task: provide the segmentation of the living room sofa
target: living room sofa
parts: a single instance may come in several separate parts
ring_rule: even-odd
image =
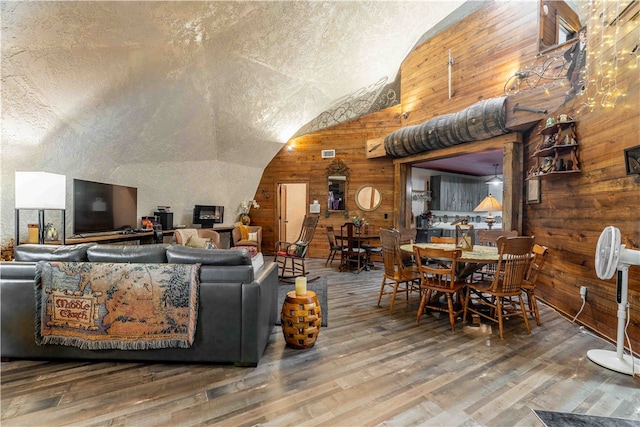
[[[82,244],[62,246],[44,245],[21,245],[15,248],[15,261],[5,261],[0,264],[1,338],[1,355],[3,359],[19,358],[34,359],[79,359],[186,362],[231,363],[241,366],[256,366],[265,350],[278,315],[277,300],[278,281],[276,263],[268,262],[255,270],[247,250],[210,250],[163,244],[126,246],[114,245]],[[148,350],[88,350],[62,345],[37,345],[35,341],[35,311],[34,280],[37,261],[54,261],[140,263],[201,263],[198,313],[194,343],[188,348],[168,348]]]

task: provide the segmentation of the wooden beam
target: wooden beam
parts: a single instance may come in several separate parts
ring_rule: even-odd
[[[377,158],[386,156],[384,145],[384,141],[385,137],[380,137],[378,138],[370,139],[366,141],[366,158]]]

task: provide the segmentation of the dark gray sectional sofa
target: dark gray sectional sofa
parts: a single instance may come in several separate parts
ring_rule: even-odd
[[[15,261],[0,263],[1,339],[1,355],[3,359],[19,358],[32,359],[79,359],[180,362],[231,363],[242,366],[256,366],[265,350],[278,315],[277,298],[278,277],[276,263],[267,262],[255,272],[248,252],[244,250],[208,250],[161,244],[136,246],[84,244],[63,246],[43,245],[19,245],[15,251]],[[200,292],[195,341],[191,347],[147,350],[84,350],[74,347],[55,345],[37,345],[35,341],[35,311],[34,278],[36,263],[41,260],[49,261],[117,262],[128,263],[200,263]]]

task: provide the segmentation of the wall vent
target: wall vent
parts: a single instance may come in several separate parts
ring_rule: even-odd
[[[331,149],[333,150],[322,150],[321,154],[322,158],[335,158],[335,150]]]

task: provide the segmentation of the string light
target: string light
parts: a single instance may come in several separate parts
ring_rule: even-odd
[[[638,51],[637,38],[631,37],[620,37],[621,33],[629,35],[638,30],[636,23],[629,18],[634,14],[628,13],[630,8],[636,7],[630,0],[622,11],[620,5],[626,3],[619,0],[613,0],[612,4],[606,0],[592,0],[582,3],[582,16],[589,16],[589,21],[587,26],[588,66],[583,69],[585,86],[584,93],[586,99],[579,107],[577,112],[587,109],[593,111],[597,108],[614,108],[619,99],[626,95],[626,89],[618,86],[618,72],[622,69],[627,68],[632,70],[638,68]],[[594,75],[589,75],[590,69]]]

